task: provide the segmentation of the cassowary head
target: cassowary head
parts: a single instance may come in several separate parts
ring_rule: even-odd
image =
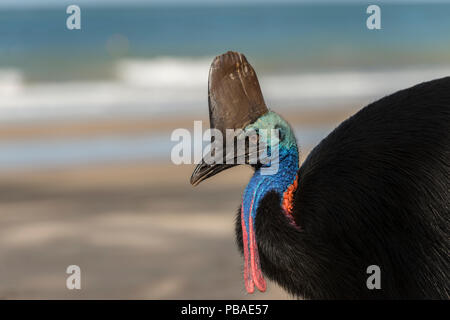
[[[211,128],[217,129],[220,135],[212,139],[211,150],[213,161],[203,158],[202,162],[195,169],[191,177],[191,183],[195,185],[208,178],[224,170],[239,164],[249,164],[256,170],[245,190],[240,208],[240,221],[242,228],[242,244],[244,259],[244,279],[247,292],[252,293],[256,287],[262,292],[266,290],[266,283],[263,277],[255,235],[255,223],[259,205],[261,198],[270,191],[276,191],[280,197],[280,207],[292,222],[293,194],[297,188],[298,150],[294,134],[288,123],[277,114],[268,110],[265,104],[255,72],[242,54],[228,51],[226,54],[216,57],[211,66],[209,78],[209,107]],[[235,129],[230,134],[229,129]]]
[[[211,128],[219,130],[224,138],[220,143],[220,150],[216,151],[215,158],[221,160],[210,162],[202,161],[195,169],[191,177],[191,184],[196,185],[202,181],[238,164],[249,164],[255,168],[272,166],[278,159],[285,157],[288,153],[297,152],[297,144],[293,131],[288,123],[280,116],[266,107],[256,74],[244,55],[236,52],[228,52],[215,58],[210,68],[209,81],[209,108]],[[226,144],[234,139],[234,150]],[[217,146],[219,141],[213,139],[212,146]],[[235,129],[231,136],[227,129]]]

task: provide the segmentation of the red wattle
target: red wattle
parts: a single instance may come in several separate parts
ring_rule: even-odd
[[[242,208],[241,215],[242,232],[243,238],[244,260],[244,279],[245,285],[247,292],[251,294],[252,293],[254,292],[254,284],[251,271],[251,267],[249,251],[248,244],[248,234],[246,228],[244,217],[243,209]]]
[[[250,206],[249,225],[249,229],[247,231],[244,216],[244,208],[243,203],[241,209],[241,220],[243,240],[244,256],[244,280],[246,289],[249,294],[253,293],[255,285],[263,293],[266,289],[266,284],[261,270],[258,249],[256,242],[255,234],[254,230],[254,226],[251,214],[253,205],[253,199]]]
[[[250,243],[251,265],[251,271],[253,280],[256,286],[261,292],[265,292],[266,288],[266,283],[261,271],[259,255],[255,235],[252,218],[250,214],[250,220],[249,224],[250,228]]]

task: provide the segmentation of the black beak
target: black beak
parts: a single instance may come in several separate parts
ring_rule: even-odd
[[[211,164],[209,164],[203,159],[201,163],[197,165],[191,177],[190,182],[194,186],[207,179],[219,173],[220,172],[238,165],[244,164],[249,165],[258,165],[265,162],[269,159],[264,151],[266,150],[266,144],[259,141],[259,135],[255,132],[248,134],[242,133],[236,137],[229,137],[230,139],[234,139],[234,149],[227,152],[225,156],[223,154],[220,150],[211,153],[215,155],[209,157],[208,159],[214,158],[214,161],[207,161]],[[214,143],[212,143],[212,150],[214,150]]]
[[[195,186],[197,185],[204,180],[205,180],[219,173],[220,172],[230,168],[234,166],[236,166],[236,164],[212,164],[210,165],[203,161],[201,162],[203,163],[198,164],[194,170],[190,179],[190,183]]]
[[[247,125],[256,121],[259,117],[268,112],[262,94],[256,74],[253,68],[248,62],[244,55],[240,53],[230,51],[222,55],[216,57],[212,63],[209,74],[208,91],[210,126],[221,131],[224,138],[223,146],[225,146],[227,137],[226,129],[244,129]],[[255,149],[250,148],[248,143],[245,147],[242,147],[241,141],[247,137],[243,135],[238,135],[237,138],[233,136],[236,140],[234,152],[224,151],[215,152],[214,159],[219,159],[222,161],[206,161],[204,158],[201,163],[197,165],[191,177],[190,181],[192,185],[197,185],[202,181],[236,165],[240,164],[253,163],[251,159],[255,159]]]

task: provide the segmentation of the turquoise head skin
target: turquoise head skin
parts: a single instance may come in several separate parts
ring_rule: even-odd
[[[262,116],[255,122],[245,127],[244,132],[268,130],[267,136],[263,135],[259,135],[260,141],[269,146],[269,154],[276,155],[270,148],[272,142],[278,142],[278,159],[273,159],[268,163],[256,168],[255,172],[244,192],[244,204],[248,204],[253,200],[259,200],[263,198],[266,193],[273,190],[277,192],[282,199],[283,194],[293,182],[297,174],[299,167],[299,154],[295,136],[289,124],[275,112],[270,111]],[[266,174],[263,170],[271,166],[278,167],[278,170],[273,170],[273,174]],[[276,129],[279,133],[278,137],[271,136],[270,129]],[[258,205],[258,201],[254,201],[253,219],[255,216]],[[257,198],[254,198],[255,188],[257,188]]]
[[[280,148],[297,152],[298,154],[297,144],[295,136],[293,131],[288,123],[283,118],[273,111],[270,111],[260,117],[254,122],[248,125],[244,129],[245,132],[248,132],[252,130],[256,130],[258,131],[264,129],[268,130],[270,132],[271,129],[278,129],[280,134],[279,139]],[[271,138],[270,136],[266,138],[265,142],[270,145]]]
[[[269,146],[275,138],[270,135],[271,129],[277,129],[279,133],[278,159],[272,159],[270,163],[257,167],[254,174],[244,192],[241,210],[241,219],[243,234],[245,263],[244,270],[244,276],[246,288],[249,293],[253,292],[255,284],[260,291],[265,291],[266,285],[260,269],[258,252],[256,242],[254,224],[260,200],[270,191],[274,191],[280,195],[280,205],[282,205],[283,195],[294,182],[297,176],[297,172],[299,168],[299,154],[295,136],[289,124],[276,113],[269,111],[253,123],[244,128],[245,132],[268,130],[267,136],[259,135],[259,140]],[[277,165],[279,169],[270,174],[265,174],[263,170],[272,165]],[[273,150],[269,150],[269,154],[273,154]]]

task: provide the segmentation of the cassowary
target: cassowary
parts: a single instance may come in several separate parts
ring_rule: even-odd
[[[293,296],[311,299],[448,299],[450,291],[449,229],[450,199],[450,77],[419,84],[411,88],[402,90],[368,105],[342,123],[314,148],[300,167],[298,146],[293,131],[287,121],[266,107],[254,69],[241,53],[229,52],[213,59],[209,76],[209,106],[211,127],[224,132],[226,128],[241,129],[245,132],[266,129],[277,129],[279,133],[279,169],[276,174],[264,175],[260,171],[271,163],[252,163],[255,172],[245,190],[236,221],[236,235],[239,248],[244,257],[244,280],[247,291],[251,294],[255,288],[265,292],[266,286],[263,274],[278,283]],[[194,171],[190,181],[194,185],[235,164],[207,163],[203,160]],[[367,268],[372,265],[379,266],[381,275],[381,289],[369,289],[367,285]],[[259,140],[270,146],[270,137],[258,136]],[[239,134],[236,139],[244,139]]]

